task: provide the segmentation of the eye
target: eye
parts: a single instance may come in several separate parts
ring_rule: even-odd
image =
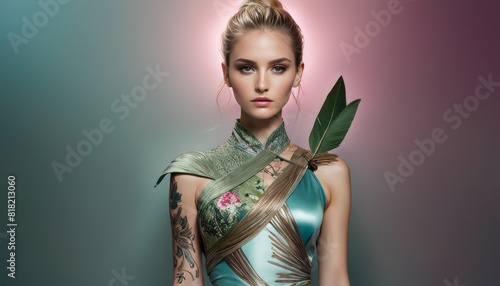
[[[254,70],[253,69],[251,66],[247,65],[243,65],[243,66],[238,67],[238,70],[243,73],[246,74],[250,73]]]
[[[286,67],[284,66],[278,65],[280,66],[275,66],[273,67],[273,71],[276,73],[284,73],[286,71]]]

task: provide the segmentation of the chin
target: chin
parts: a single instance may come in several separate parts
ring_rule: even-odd
[[[279,113],[273,112],[251,112],[253,113],[248,113],[248,117],[257,120],[266,120],[281,119],[281,117]]]

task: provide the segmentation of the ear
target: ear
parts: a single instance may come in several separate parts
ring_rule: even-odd
[[[224,62],[221,63],[221,64],[223,75],[224,80],[226,84],[230,87],[232,87],[230,81],[229,76],[228,69]]]
[[[304,68],[304,64],[302,61],[297,69],[297,72],[293,83],[293,87],[298,87],[300,84]]]

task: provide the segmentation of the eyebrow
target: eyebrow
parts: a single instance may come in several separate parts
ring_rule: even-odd
[[[292,62],[291,60],[285,57],[281,57],[283,58],[280,58],[270,61],[270,64],[273,64],[285,61]],[[234,61],[235,62],[243,62],[251,64],[255,64],[257,63],[251,60],[242,58],[239,58]]]

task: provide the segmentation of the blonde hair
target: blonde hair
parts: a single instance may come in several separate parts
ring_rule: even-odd
[[[230,55],[234,48],[235,43],[240,37],[249,32],[254,30],[271,31],[277,31],[289,37],[292,50],[294,51],[296,66],[297,68],[302,61],[303,49],[303,36],[300,28],[290,14],[286,11],[281,3],[277,0],[246,0],[241,6],[236,14],[232,16],[228,22],[226,29],[222,35],[222,52],[226,66],[229,66],[229,61]]]

